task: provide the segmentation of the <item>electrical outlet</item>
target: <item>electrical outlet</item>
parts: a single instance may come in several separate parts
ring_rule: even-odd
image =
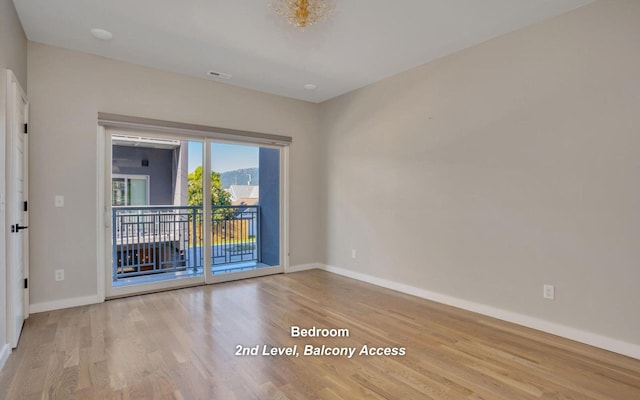
[[[54,201],[54,203],[55,207],[64,207],[64,196],[60,195],[56,195]]]
[[[547,284],[543,285],[543,296],[545,299],[554,300],[555,294],[555,289],[553,285],[552,285]]]
[[[55,276],[54,274],[55,281],[64,281],[64,269],[58,269],[56,270],[55,271]]]
[[[352,249],[351,251],[351,255],[352,259],[356,259],[357,257],[357,251],[356,249]]]

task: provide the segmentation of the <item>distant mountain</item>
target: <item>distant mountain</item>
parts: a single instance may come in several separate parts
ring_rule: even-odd
[[[250,168],[246,169],[241,169],[230,171],[220,173],[222,186],[223,188],[227,188],[231,185],[259,185],[259,168]]]

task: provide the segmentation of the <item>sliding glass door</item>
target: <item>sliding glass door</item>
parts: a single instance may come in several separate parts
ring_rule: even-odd
[[[145,205],[149,204],[149,176],[127,175],[112,174],[112,205],[116,206]]]
[[[105,236],[109,244],[107,253],[109,260],[106,274],[106,296],[125,295],[174,287],[201,284],[205,281],[202,253],[199,249],[202,238],[201,230],[203,214],[202,204],[194,205],[189,203],[188,167],[202,162],[205,147],[203,140],[170,136],[151,133],[142,134],[124,131],[109,131],[107,135],[106,190],[105,196],[109,210],[108,232]]]
[[[109,247],[106,277],[106,297],[112,297],[165,289],[260,276],[284,271],[283,261],[284,242],[283,171],[284,159],[281,147],[173,135],[107,130],[108,153],[106,157],[105,197],[110,213],[105,241]]]
[[[281,152],[280,148],[228,142],[210,141],[208,145],[210,158],[209,171],[211,178],[211,212],[209,220],[210,245],[209,281],[216,282],[282,272],[281,257],[281,170]]]

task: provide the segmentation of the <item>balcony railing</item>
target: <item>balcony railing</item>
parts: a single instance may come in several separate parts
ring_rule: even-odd
[[[112,240],[113,280],[156,274],[185,272],[191,274],[201,274],[203,266],[203,218],[202,207],[194,206],[146,206],[144,207],[113,207],[113,235]],[[259,230],[259,206],[213,206],[211,216],[211,256],[213,269],[235,263],[259,262],[260,249]]]

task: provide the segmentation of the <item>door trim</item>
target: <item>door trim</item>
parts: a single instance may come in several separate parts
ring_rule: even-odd
[[[102,126],[114,128],[122,128],[126,130],[139,130],[170,133],[172,135],[195,135],[199,137],[205,137],[231,140],[235,142],[241,142],[259,144],[274,144],[287,145],[292,142],[292,138],[287,136],[225,128],[200,125],[138,117],[98,112],[98,123]]]
[[[106,264],[106,231],[108,228],[107,221],[111,222],[111,210],[106,208],[105,197],[106,173],[105,169],[106,165],[105,156],[106,149],[105,149],[107,137],[104,126],[97,126],[97,151],[96,158],[97,162],[96,185],[97,198],[96,205],[97,241],[96,263],[97,269],[97,302],[105,302],[106,292],[105,270]]]

